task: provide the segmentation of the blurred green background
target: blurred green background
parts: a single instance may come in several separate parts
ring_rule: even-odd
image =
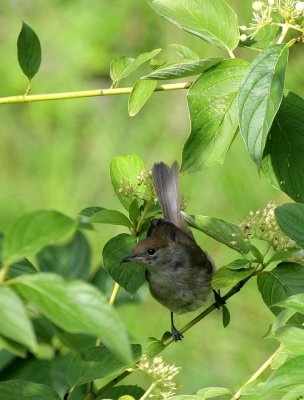
[[[129,118],[127,111],[127,96],[116,96],[1,106],[0,143],[0,229],[3,230],[22,213],[38,209],[55,209],[73,216],[87,206],[99,205],[108,208],[121,207],[112,192],[108,169],[112,157],[134,152],[142,157],[147,167],[160,160],[170,163],[176,159],[181,161],[182,148],[190,129],[186,103],[186,91],[155,93],[137,117]],[[89,2],[82,0],[2,0],[0,4],[1,75],[0,96],[24,94],[27,82],[18,65],[16,55],[16,43],[22,19],[35,30],[41,41],[43,58],[40,71],[33,81],[32,94],[106,88],[110,87],[109,70],[111,59],[121,55],[131,56],[160,47],[164,49],[163,58],[175,59],[174,53],[166,46],[171,43],[180,43],[191,47],[203,57],[226,56],[221,51],[173,26],[155,14],[144,0],[93,0]],[[165,360],[183,367],[177,379],[180,393],[191,393],[204,386],[226,386],[236,388],[266,360],[276,346],[274,342],[263,339],[272,320],[272,315],[263,304],[255,282],[250,282],[243,291],[229,302],[232,320],[228,328],[222,328],[220,311],[214,313],[190,330],[183,341],[169,347],[164,354]],[[287,197],[274,189],[260,176],[245,150],[242,140],[238,138],[233,145],[224,164],[203,172],[182,177],[182,191],[189,199],[188,212],[224,218],[236,224],[251,211],[262,207],[271,199],[281,202],[288,201]],[[119,311],[135,341],[143,344],[148,336],[160,337],[169,326],[169,313],[148,296],[142,304],[120,306]],[[291,53],[286,86],[301,96],[304,91],[304,59],[296,47]],[[195,235],[202,247],[208,250],[219,267],[235,258],[233,252],[200,233]],[[124,231],[122,227],[101,226],[98,231],[89,233],[89,238],[95,253],[94,262],[99,262],[103,245],[114,235]],[[251,1],[230,2],[239,16],[240,25],[249,23],[251,12]],[[255,55],[246,50],[238,50],[236,54],[249,60]],[[181,326],[194,315],[176,317],[177,327]],[[142,377],[138,373],[128,380],[142,385]],[[136,75],[124,81],[120,86],[131,86],[135,81]],[[144,74],[148,67],[144,67],[138,74]]]

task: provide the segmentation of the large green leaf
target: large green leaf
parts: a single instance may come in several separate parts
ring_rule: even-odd
[[[286,325],[277,329],[274,334],[269,337],[275,338],[280,341],[283,345],[286,352],[290,355],[296,356],[300,355],[304,355],[304,345],[303,347],[304,339],[304,329],[301,327]]]
[[[304,291],[304,269],[302,265],[294,263],[286,262],[280,264],[275,268],[270,271],[265,271],[258,275],[257,281],[259,290],[265,303],[275,315],[278,315],[282,310],[281,306],[277,306],[276,304],[295,294],[300,293]],[[292,318],[300,322],[304,319],[296,315]]]
[[[46,385],[23,380],[11,380],[9,381],[0,382],[0,400],[42,400],[61,400],[59,394],[50,387]]]
[[[275,214],[276,220],[281,229],[284,233],[287,236],[296,242],[300,247],[304,248],[304,204],[297,204],[291,203],[289,204],[285,204],[275,209]]]
[[[97,211],[91,214],[88,221],[92,223],[100,223],[104,224],[121,225],[130,228],[132,225],[131,221],[122,213],[116,210],[110,210],[106,209],[102,209]]]
[[[144,192],[144,188],[138,187],[138,182],[137,177],[144,168],[144,164],[141,158],[134,154],[130,154],[126,156],[121,156],[115,157],[111,160],[110,167],[110,174],[113,187],[116,195],[124,207],[128,210],[133,198],[124,196],[120,191],[121,186],[123,181],[129,185],[136,187],[140,191]]]
[[[18,292],[23,297],[51,321],[65,331],[73,333],[84,333],[100,337],[105,345],[119,357],[127,362],[131,361],[131,353],[127,333],[125,328],[114,308],[107,303],[104,297],[96,288],[84,282],[78,281],[67,282],[61,277],[56,274],[48,273],[37,273],[37,274],[20,277],[10,281],[10,283]]]
[[[117,357],[106,348],[102,346],[96,347],[97,346],[86,349],[72,359],[67,369],[67,378],[69,383],[72,387],[81,385],[88,382],[108,376],[121,371],[131,365]],[[141,345],[132,345],[133,360],[137,361],[141,355]]]
[[[185,219],[192,227],[201,231],[219,242],[224,244],[229,247],[237,251],[242,254],[246,254],[249,250],[249,246],[243,241],[241,229],[237,226],[221,219],[205,216],[197,215],[194,217],[184,214]]]
[[[269,182],[286,193],[294,200],[298,202],[304,202],[304,164],[303,160],[304,146],[304,99],[290,92],[283,99],[282,103],[275,118],[267,139],[262,166],[262,170]]]
[[[198,75],[207,70],[214,65],[220,62],[222,60],[219,58],[206,58],[208,59],[203,59],[192,61],[184,62],[167,66],[157,69],[149,74],[143,77],[143,79],[149,79],[166,80],[177,79],[194,75]]]
[[[231,51],[238,45],[239,39],[239,33],[237,17],[231,7],[222,0],[205,0],[202,2],[199,0],[153,0],[150,4],[153,9],[160,15],[179,27],[221,48]]]
[[[75,235],[69,243],[62,245],[56,245],[48,246],[38,253],[37,258],[40,269],[43,272],[54,272],[68,279],[87,279],[89,275],[91,266],[91,250],[88,242],[85,236],[78,230]]]
[[[211,166],[223,162],[226,154],[235,136],[238,127],[237,98],[238,90],[248,66],[247,62],[239,59],[233,59],[223,61],[201,75],[194,83],[190,89],[188,95],[188,105],[190,113],[191,123],[191,134],[184,146],[183,153],[182,171],[194,172]]]
[[[276,44],[265,49],[256,57],[250,66],[241,86],[238,97],[239,115],[239,122],[241,131],[244,141],[252,159],[260,167],[266,142],[267,136],[270,130],[272,123],[281,103],[283,95],[285,76],[285,71],[289,52],[287,47],[282,44],[278,45]]]
[[[286,298],[278,303],[278,305],[283,306],[281,307],[287,308],[294,311],[304,314],[304,290],[302,289],[303,290],[299,293]],[[299,279],[303,278],[299,276]],[[302,267],[304,270],[303,266]]]
[[[56,211],[41,210],[22,215],[16,222],[9,227],[6,233],[3,244],[3,255],[4,259],[8,264],[18,260],[35,254],[43,247],[63,238],[70,234],[76,229],[77,225],[76,221]]]
[[[18,357],[25,358],[27,353],[27,350],[25,346],[20,344],[20,343],[14,341],[3,336],[0,336],[0,365],[2,361],[2,356],[1,352],[7,350],[12,356],[17,355]],[[1,367],[0,370],[1,372]]]
[[[32,348],[36,345],[36,340],[33,328],[31,322],[26,313],[25,308],[20,299],[17,295],[11,288],[0,285],[0,334],[7,338]]]
[[[115,59],[111,62],[110,71],[110,75],[112,80],[116,85],[121,79],[125,78],[138,69],[142,64],[151,59],[155,57],[162,49],[156,49],[149,52],[143,53],[139,55],[135,58],[121,57]]]
[[[113,279],[129,292],[133,295],[145,281],[145,270],[143,266],[133,262],[123,263],[121,262],[123,258],[129,255],[137,242],[136,237],[126,234],[120,234],[114,237],[107,242],[103,250],[103,259],[104,265]]]
[[[156,80],[138,80],[133,87],[129,97],[128,106],[129,115],[131,116],[135,116],[141,109],[149,99],[153,93],[155,89],[157,82]]]
[[[21,68],[23,72],[27,77],[30,81],[38,71],[41,63],[41,48],[39,39],[37,35],[30,26],[23,22],[21,31],[18,37],[17,45],[18,55],[18,61]]]
[[[254,272],[254,268],[250,268],[239,270],[232,270],[225,267],[221,268],[215,272],[212,278],[212,285],[213,289],[217,290],[230,286],[234,285],[250,275]]]
[[[145,392],[142,388],[136,385],[120,385],[108,389],[102,392],[102,394],[95,399],[97,400],[101,400],[105,399],[118,400],[120,397],[125,396],[131,396],[132,399],[138,400],[142,397]],[[127,397],[123,399],[127,400]]]

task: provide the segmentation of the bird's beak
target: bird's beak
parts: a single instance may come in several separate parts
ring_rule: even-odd
[[[124,263],[134,261],[135,258],[136,260],[136,257],[131,255],[124,257],[121,261],[121,263]]]

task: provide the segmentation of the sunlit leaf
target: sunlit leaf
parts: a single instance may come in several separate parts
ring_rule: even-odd
[[[131,116],[135,116],[141,109],[149,99],[153,93],[155,89],[157,82],[157,80],[138,80],[133,87],[129,97],[128,106],[129,115]]]
[[[235,285],[243,279],[248,277],[249,276],[254,272],[254,268],[250,268],[234,271],[236,270],[231,270],[225,267],[221,268],[215,272],[212,278],[212,285],[213,289],[218,290],[226,287]]]
[[[169,47],[173,49],[179,57],[180,57],[187,60],[199,60],[200,58],[200,56],[193,50],[186,46],[179,44],[170,44]]]

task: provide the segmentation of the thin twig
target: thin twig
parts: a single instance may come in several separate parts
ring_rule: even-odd
[[[89,97],[104,96],[115,95],[128,94],[132,92],[132,87],[127,87],[125,88],[118,88],[100,89],[81,91],[70,92],[56,93],[43,94],[31,95],[23,95],[6,97],[0,98],[0,104],[23,103],[41,101],[71,99]],[[157,86],[154,91],[163,91],[176,90],[187,89],[191,87],[192,82],[182,82],[184,83],[165,84]]]

